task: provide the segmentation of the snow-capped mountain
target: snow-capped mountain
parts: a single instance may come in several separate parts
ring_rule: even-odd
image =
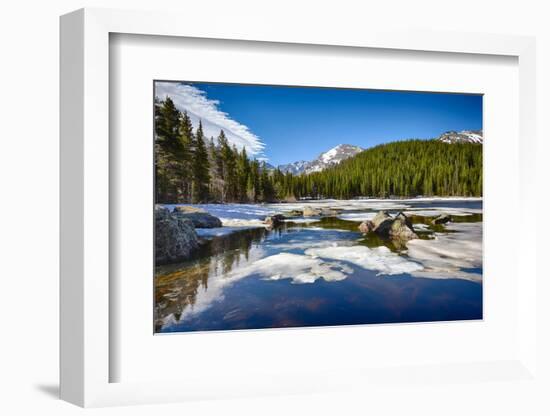
[[[297,175],[303,173],[309,164],[310,162],[302,160],[300,161],[299,161],[287,164],[279,165],[278,167],[281,172],[286,173],[292,173],[293,175]]]
[[[331,166],[338,164],[342,161],[359,153],[364,150],[360,147],[347,144],[341,144],[321,154],[315,159],[312,161],[298,161],[293,163],[277,166],[284,173],[290,172],[296,175],[304,173],[307,174],[315,172],[319,172]]]
[[[482,130],[477,130],[473,131],[467,130],[458,132],[454,131],[449,131],[444,133],[435,140],[438,140],[447,143],[474,143],[483,144],[483,134]]]
[[[261,161],[260,167],[264,168],[269,171],[270,170],[274,170],[277,168],[266,161]]]

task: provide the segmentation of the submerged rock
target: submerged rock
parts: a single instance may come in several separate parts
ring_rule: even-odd
[[[156,264],[161,264],[172,263],[184,260],[188,258],[194,250],[198,248],[199,242],[195,228],[190,220],[170,212],[164,208],[155,208],[155,258]]]
[[[220,219],[203,210],[199,208],[189,207],[176,207],[173,212],[173,215],[183,219],[186,219],[192,222],[195,228],[213,228],[222,227],[222,223]]]
[[[436,218],[431,222],[434,224],[445,224],[451,221],[452,219],[450,215],[446,214],[442,214]]]
[[[285,216],[284,216],[280,214],[274,214],[276,215],[267,216],[264,221],[264,223],[270,227],[275,227],[280,225],[284,222]]]
[[[334,216],[338,215],[341,211],[341,210],[333,208],[318,208],[306,206],[303,210],[303,215],[304,217],[315,216]]]
[[[320,208],[316,208],[307,206],[303,208],[303,216],[306,217],[313,216],[317,216],[321,215],[321,210]]]
[[[324,216],[334,216],[338,215],[341,211],[341,210],[333,208],[324,208],[322,209],[321,210],[321,215]]]
[[[192,206],[188,206],[184,205],[182,206],[176,206],[174,209],[174,211],[184,213],[205,213],[207,212],[203,209],[198,207]]]
[[[287,218],[294,218],[303,216],[303,211],[301,210],[290,210],[292,211],[287,211],[283,213],[284,217]]]
[[[382,237],[389,238],[397,240],[406,241],[413,239],[418,238],[417,234],[414,232],[410,218],[401,212],[393,218],[387,211],[380,211],[373,219],[362,222],[359,226],[359,230],[363,233],[375,232],[377,234]]]

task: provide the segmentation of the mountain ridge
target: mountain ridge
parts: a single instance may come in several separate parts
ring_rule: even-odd
[[[451,144],[454,143],[472,143],[483,144],[483,130],[470,130],[454,131],[453,130],[445,132],[435,139],[442,142]]]
[[[329,167],[337,165],[342,161],[354,156],[367,149],[358,146],[347,144],[340,144],[322,153],[315,159],[311,161],[300,160],[292,163],[278,165],[275,169],[279,169],[283,173],[291,173],[294,175],[308,174],[322,171]],[[465,130],[457,131],[451,130],[443,133],[434,139],[430,139],[450,144],[457,143],[470,143],[483,144],[483,130]]]
[[[287,164],[279,165],[278,168],[282,173],[291,173],[295,175],[308,174],[321,171],[331,166],[337,165],[342,161],[363,151],[364,149],[358,146],[347,144],[340,144],[322,153],[315,159],[311,161],[306,161],[302,160]]]

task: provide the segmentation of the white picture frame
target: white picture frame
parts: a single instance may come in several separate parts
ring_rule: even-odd
[[[535,40],[529,37],[479,34],[381,31],[358,29],[330,33],[313,24],[307,31],[291,26],[282,31],[277,24],[247,25],[246,20],[236,28],[231,24],[205,25],[172,13],[125,11],[101,9],[82,9],[61,17],[61,340],[61,398],[82,407],[181,401],[203,398],[248,396],[271,394],[330,391],[347,388],[341,381],[344,377],[361,386],[409,379],[428,383],[436,380],[480,382],[484,379],[537,380],[536,293],[537,275],[535,253],[524,244],[518,244],[518,259],[524,272],[517,291],[517,353],[505,360],[467,363],[442,363],[436,366],[419,363],[414,369],[378,368],[364,372],[345,369],[331,370],[331,376],[320,382],[317,373],[293,374],[289,371],[256,380],[237,380],[224,389],[212,388],[212,383],[195,374],[186,381],[111,382],[109,367],[117,358],[110,349],[110,312],[111,304],[109,277],[112,265],[109,256],[110,198],[109,115],[109,35],[116,33],[161,36],[272,42],[292,44],[419,51],[458,54],[504,55],[517,58],[519,69],[519,135],[520,195],[518,220],[522,229],[521,241],[536,241],[535,229],[527,226],[534,193],[532,178],[535,167]],[[476,372],[483,373],[484,377],[475,376]]]

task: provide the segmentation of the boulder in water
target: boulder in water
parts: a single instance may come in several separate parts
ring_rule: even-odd
[[[291,210],[283,213],[284,217],[287,218],[291,218],[302,217],[303,215],[303,211],[301,210]]]
[[[156,264],[162,264],[173,263],[188,259],[192,252],[198,248],[199,244],[198,237],[192,222],[188,219],[170,213],[168,209],[156,207],[155,210],[155,258]]]
[[[264,221],[265,224],[270,227],[275,227],[280,225],[284,222],[285,216],[284,216],[280,214],[275,214],[273,215],[267,216]]]
[[[434,224],[445,224],[451,221],[452,219],[450,215],[446,214],[442,214],[440,215],[431,222]]]
[[[367,234],[368,233],[374,230],[374,223],[368,219],[360,224],[358,228],[359,228],[360,232]]]
[[[406,241],[418,238],[417,234],[414,232],[410,218],[401,212],[394,218],[389,231],[390,238],[398,239],[402,241]]]
[[[386,211],[381,211],[376,214],[376,216],[371,220],[374,226],[373,231],[380,235],[385,236],[389,236],[389,231],[393,222],[393,219],[390,214]]]
[[[222,223],[220,219],[201,209],[197,210],[196,211],[194,207],[176,207],[173,212],[173,214],[180,218],[186,219],[192,222],[195,228],[213,228],[222,227]],[[188,210],[190,208],[193,210]]]
[[[303,215],[304,217],[317,216],[321,215],[321,211],[322,212],[320,208],[316,208],[308,206],[305,206],[303,210]]]
[[[397,240],[406,241],[413,239],[418,238],[417,234],[414,232],[410,218],[403,213],[400,213],[393,218],[387,211],[379,211],[373,219],[362,222],[359,226],[359,230],[364,233],[374,232],[380,236],[385,238],[389,238]]]
[[[321,215],[324,216],[335,216],[339,214],[340,212],[340,210],[333,208],[322,208],[321,211]]]

